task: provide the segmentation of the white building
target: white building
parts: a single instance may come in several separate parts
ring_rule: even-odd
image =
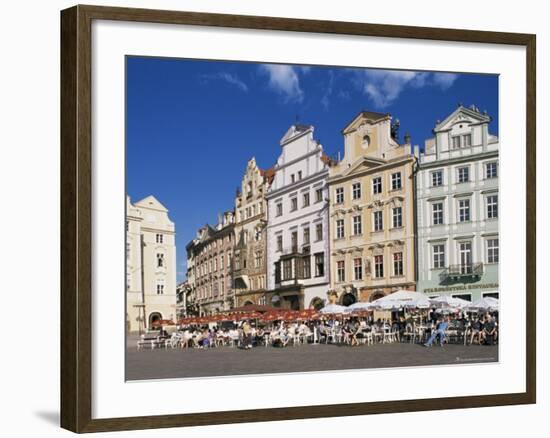
[[[154,196],[149,196],[133,205],[127,196],[126,219],[126,250],[127,328],[129,332],[138,332],[150,327],[157,320],[176,320],[176,261],[175,230],[174,223],[168,218],[168,211]]]
[[[484,296],[498,296],[499,228],[498,218],[499,214],[499,140],[488,132],[490,117],[473,106],[469,108],[460,106],[442,122],[438,121],[433,131],[435,136],[425,142],[425,151],[421,154],[416,180],[417,207],[418,271],[417,290],[425,293],[432,297],[444,294],[469,300],[475,300]]]
[[[284,308],[299,309],[321,306],[327,297],[329,282],[328,221],[327,183],[329,159],[323,153],[323,148],[313,137],[314,127],[303,125],[292,125],[280,141],[282,152],[277,161],[274,178],[267,196],[268,206],[267,251],[268,287],[271,304]]]

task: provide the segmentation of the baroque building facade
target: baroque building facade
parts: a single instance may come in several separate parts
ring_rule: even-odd
[[[149,196],[132,205],[129,196],[126,202],[126,285],[127,307],[127,331],[132,332],[140,332],[150,327],[155,321],[166,320],[173,320],[177,319],[176,300],[176,261],[175,226],[168,216],[168,210],[153,196]]]
[[[424,152],[420,156],[419,167],[416,179],[417,190],[418,266],[418,290],[431,296],[448,295],[474,301],[485,296],[498,297],[499,227],[499,184],[498,177],[499,139],[489,133],[490,116],[481,112],[474,106],[467,108],[461,105],[442,121],[438,121],[433,131],[434,137],[426,140]]]
[[[235,200],[235,242],[233,262],[233,283],[235,294],[235,307],[251,304],[266,304],[267,276],[267,241],[266,237],[267,217],[267,206],[266,195],[273,178],[273,169],[263,170],[258,167],[254,157],[248,161],[246,170]]]
[[[343,130],[345,151],[344,157],[337,165],[331,166],[328,181],[330,193],[330,249],[331,293],[341,305],[349,305],[356,301],[372,301],[399,289],[415,290],[414,190],[413,171],[415,160],[415,151],[406,135],[404,145],[397,142],[391,115],[366,111],[361,111]]]
[[[283,308],[300,309],[323,306],[329,283],[328,248],[328,227],[327,180],[330,161],[324,154],[322,145],[313,138],[313,126],[296,124],[291,126],[280,141],[282,151],[274,168],[274,178],[266,197],[268,206],[267,247],[267,266],[269,297],[268,304]]]
[[[193,279],[193,284],[189,281],[188,285],[191,289],[200,315],[214,314],[234,307],[233,272],[234,229],[235,225],[233,211],[228,211],[219,217],[218,224],[214,227],[207,225],[198,230],[197,237],[190,242],[186,247],[188,259],[188,273],[189,265],[193,267],[189,277]]]

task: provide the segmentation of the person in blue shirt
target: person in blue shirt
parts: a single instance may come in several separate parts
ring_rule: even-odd
[[[439,334],[440,340],[440,345],[444,345],[443,344],[445,337],[445,332],[449,325],[449,318],[447,317],[439,322],[428,340],[424,345],[424,346],[429,347],[431,347],[434,341]]]

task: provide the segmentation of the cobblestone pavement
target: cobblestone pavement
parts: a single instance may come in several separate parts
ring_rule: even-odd
[[[331,344],[291,346],[285,348],[257,347],[250,350],[244,350],[233,347],[224,347],[205,349],[166,350],[162,349],[136,351],[135,342],[128,340],[126,367],[126,380],[133,380],[197,377],[294,372],[302,372],[357,369],[460,364],[490,362],[498,362],[498,346],[433,345],[430,349],[418,344],[405,343],[366,345],[355,347]]]

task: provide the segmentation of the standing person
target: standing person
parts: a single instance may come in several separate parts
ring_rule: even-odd
[[[243,325],[242,327],[243,333],[243,344],[245,349],[249,349],[252,348],[252,339],[251,335],[252,333],[252,329],[248,320],[246,320]]]
[[[445,332],[449,325],[449,319],[448,317],[444,319],[443,319],[437,324],[436,328],[432,333],[430,337],[426,343],[423,345],[430,348],[433,342],[439,334],[440,340],[440,344],[442,347],[445,337]]]

